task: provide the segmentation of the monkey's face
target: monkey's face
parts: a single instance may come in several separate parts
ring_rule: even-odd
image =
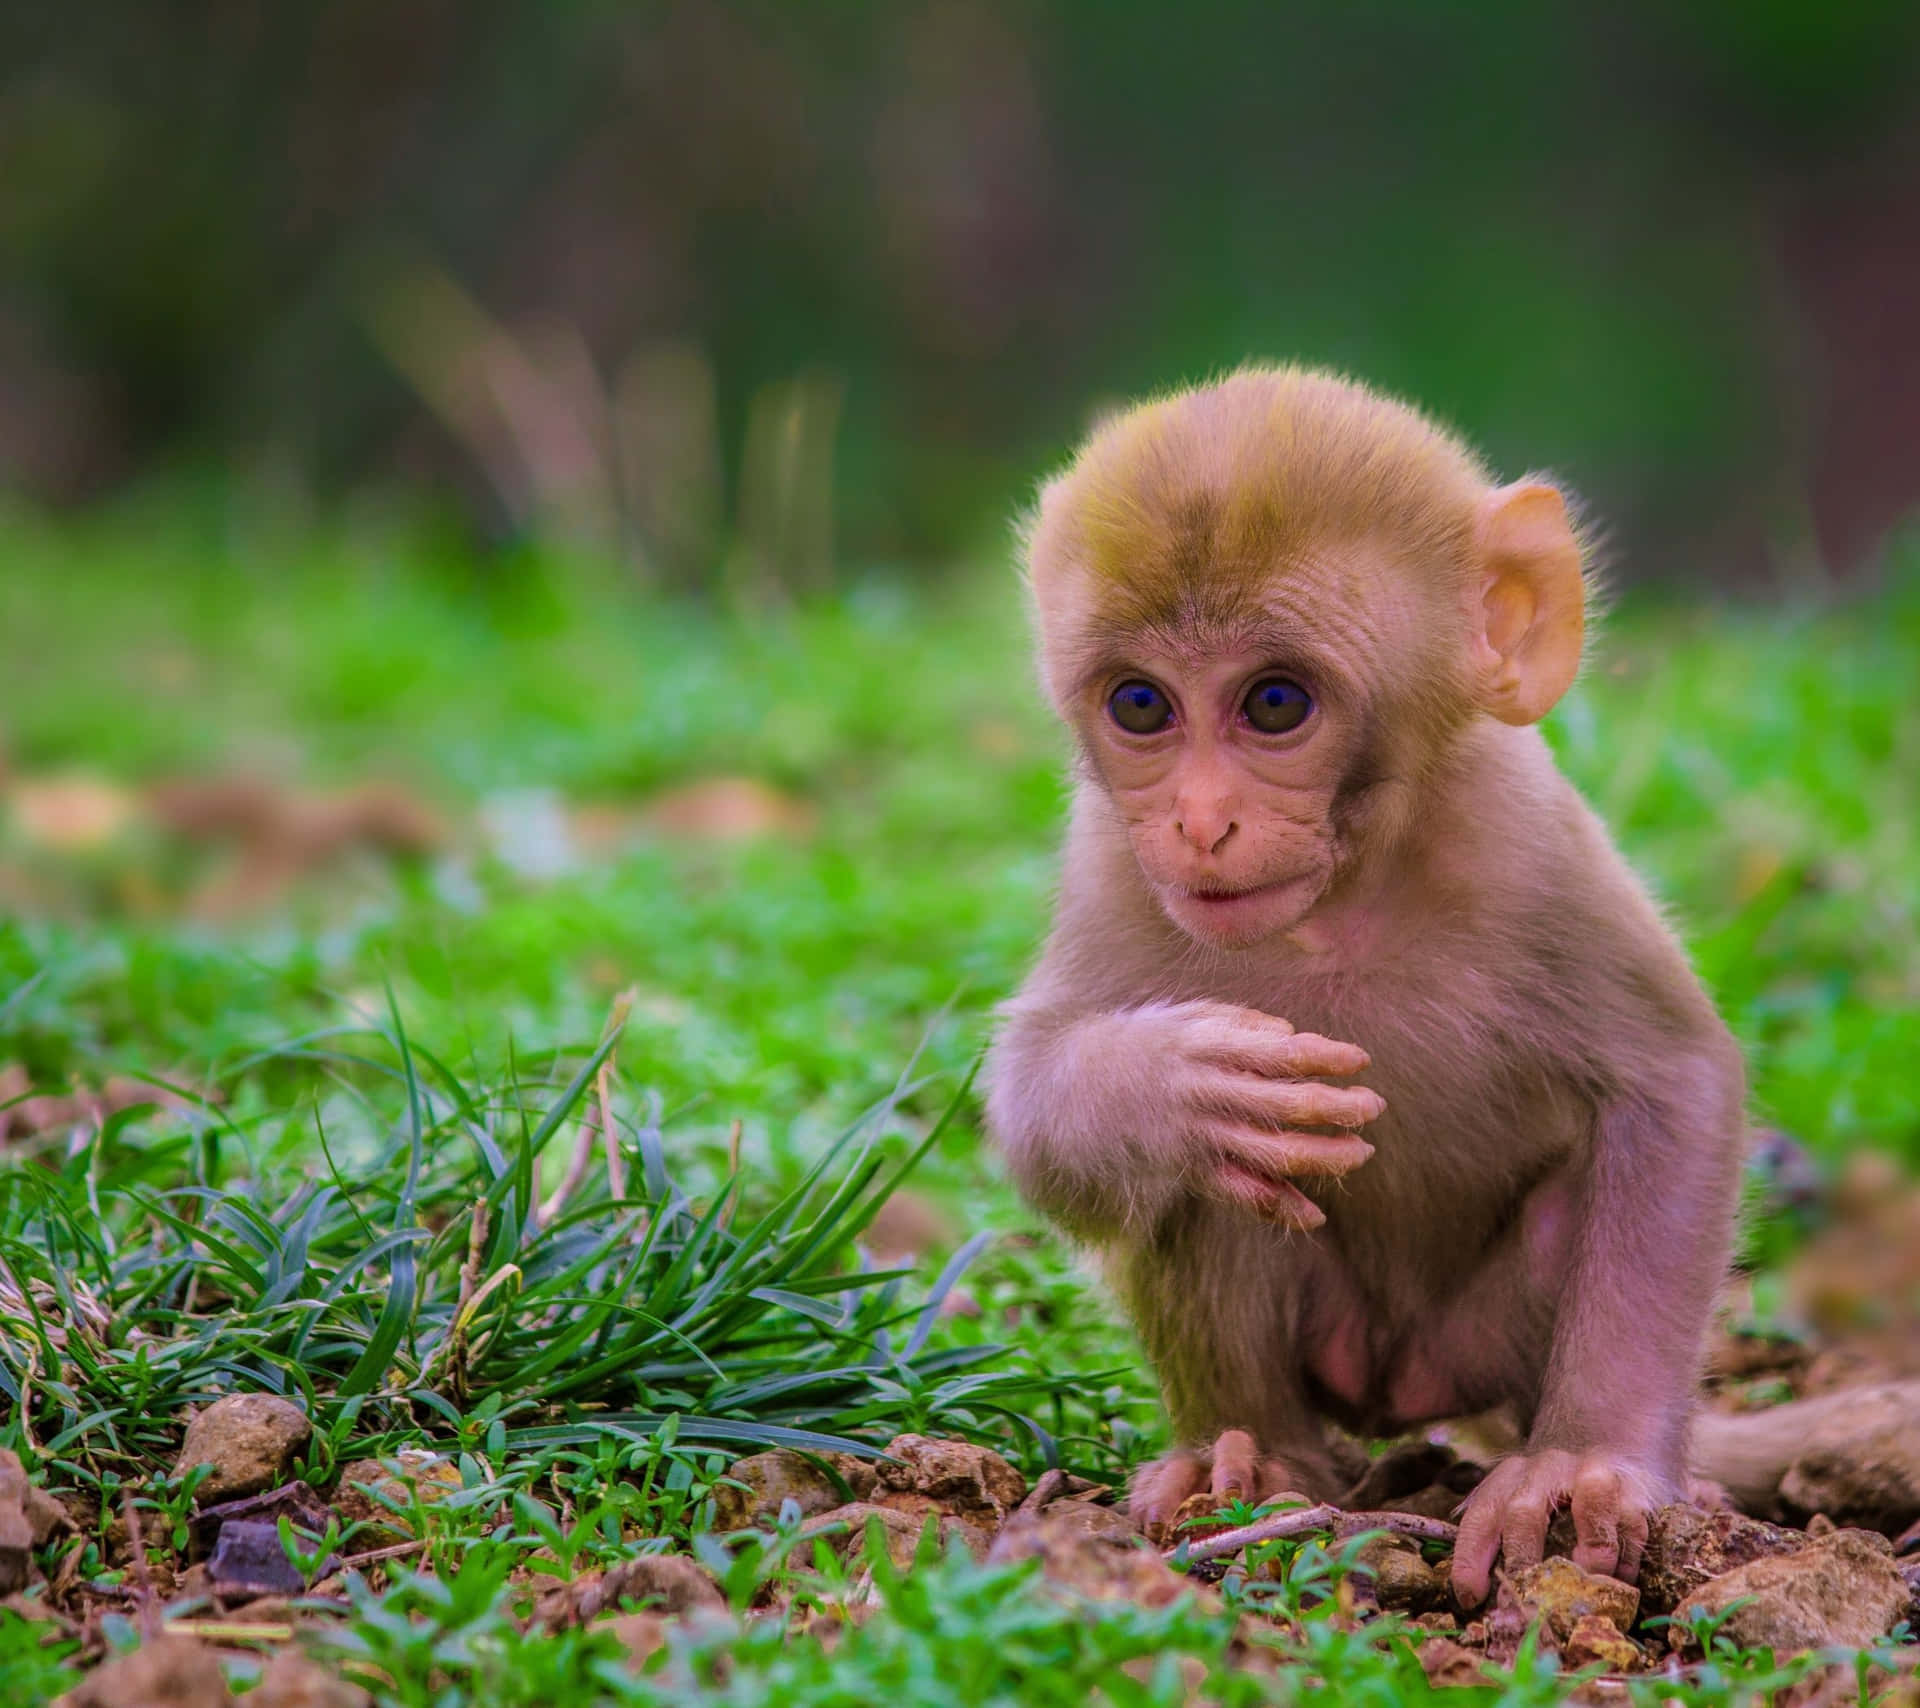
[[[1123,648],[1086,682],[1075,719],[1088,760],[1126,825],[1136,860],[1161,909],[1189,937],[1219,948],[1245,948],[1301,922],[1325,892],[1339,864],[1334,807],[1357,747],[1348,694],[1329,675],[1254,645],[1202,652],[1139,641]]]

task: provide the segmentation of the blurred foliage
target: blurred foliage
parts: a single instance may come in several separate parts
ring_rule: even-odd
[[[498,535],[558,530],[618,545],[664,580],[819,583],[834,561],[937,559],[993,527],[1096,402],[1260,355],[1332,361],[1417,397],[1482,440],[1500,468],[1562,467],[1652,568],[1786,576],[1816,554],[1847,564],[1920,494],[1899,450],[1920,406],[1920,332],[1912,317],[1920,11],[1898,0],[1428,6],[1401,0],[1166,6],[1073,0],[590,2],[103,0],[89,7],[8,7],[0,46],[0,475],[42,494],[86,494],[160,461],[219,456],[302,489],[392,475],[452,491]]]

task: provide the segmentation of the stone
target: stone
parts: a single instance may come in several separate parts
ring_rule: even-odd
[[[870,1523],[876,1520],[881,1524],[886,1555],[897,1569],[908,1570],[915,1561],[926,1523],[933,1520],[942,1552],[952,1540],[959,1539],[976,1559],[986,1556],[990,1538],[985,1528],[937,1510],[911,1511],[871,1502],[854,1502],[817,1516],[802,1526],[802,1539],[823,1538],[842,1561],[857,1561],[863,1554]]]
[[[244,1697],[244,1708],[369,1708],[372,1700],[367,1691],[341,1678],[295,1648],[283,1646],[268,1662],[255,1689]]]
[[[1421,1643],[1417,1652],[1419,1662],[1429,1684],[1437,1688],[1469,1688],[1487,1686],[1491,1681],[1484,1669],[1484,1657],[1473,1649],[1444,1636],[1433,1636]]]
[[[196,1489],[196,1500],[206,1503],[225,1501],[264,1490],[290,1476],[296,1458],[311,1437],[311,1424],[301,1408],[283,1397],[265,1393],[236,1393],[222,1397],[197,1414],[189,1424],[173,1473],[177,1478],[204,1464],[213,1467]]]
[[[1867,1528],[1895,1536],[1920,1518],[1920,1383],[1904,1381],[1849,1392],[1844,1407],[1823,1409],[1780,1484],[1780,1499],[1789,1513],[1823,1513],[1840,1525]]]
[[[12,1595],[25,1587],[32,1564],[31,1555],[35,1540],[32,1523],[26,1510],[30,1485],[17,1455],[8,1452],[0,1465],[0,1595]]]
[[[1597,1665],[1609,1672],[1622,1673],[1641,1670],[1646,1664],[1646,1653],[1613,1622],[1597,1614],[1587,1614],[1578,1618],[1561,1642],[1560,1651],[1563,1668],[1576,1669]]]
[[[1909,1613],[1910,1591],[1884,1538],[1857,1530],[1842,1530],[1783,1556],[1758,1559],[1720,1575],[1689,1594],[1677,1607],[1668,1638],[1677,1649],[1691,1642],[1689,1623],[1696,1614],[1716,1615],[1732,1607],[1719,1631],[1740,1646],[1769,1648],[1778,1659],[1824,1645],[1862,1647],[1889,1633]]]
[[[1131,1542],[1138,1536],[1131,1519],[1121,1510],[1089,1501],[1074,1499],[1059,1499],[1048,1504],[1037,1513],[1016,1515],[1007,1521],[1007,1527],[1034,1521],[1047,1538],[1063,1539],[1084,1536]]]
[[[416,1500],[430,1505],[462,1487],[459,1470],[454,1461],[426,1450],[401,1449],[387,1461],[369,1459],[352,1462],[342,1470],[333,1498],[333,1507],[357,1548],[377,1548],[412,1539],[404,1518]]]
[[[868,1499],[876,1485],[873,1465],[851,1455],[834,1453],[819,1456],[831,1469],[824,1469],[801,1454],[785,1450],[773,1450],[743,1458],[730,1465],[713,1491],[716,1530],[726,1532],[774,1522],[785,1502],[794,1501],[803,1517],[815,1516],[852,1500]]]
[[[591,1623],[605,1614],[617,1613],[626,1603],[665,1617],[708,1611],[724,1611],[726,1602],[713,1576],[685,1554],[652,1553],[638,1555],[599,1572],[589,1573],[548,1591],[539,1598],[533,1613],[534,1623],[552,1631]]]
[[[1419,1493],[1440,1482],[1459,1462],[1455,1449],[1444,1444],[1425,1441],[1411,1441],[1394,1446],[1370,1463],[1366,1472],[1348,1491],[1340,1504],[1347,1511],[1369,1511],[1385,1509],[1389,1503]]]
[[[1639,1610],[1640,1591],[1618,1580],[1590,1573],[1566,1558],[1548,1558],[1536,1565],[1502,1576],[1494,1614],[1512,1608],[1530,1624],[1537,1620],[1556,1642],[1564,1643],[1580,1619],[1598,1617],[1623,1632],[1631,1627]]]
[[[666,1645],[669,1625],[665,1617],[651,1611],[639,1611],[605,1617],[593,1622],[593,1631],[611,1636],[624,1650],[628,1671],[637,1674],[651,1655]]]
[[[1674,1504],[1657,1509],[1650,1517],[1648,1539],[1638,1580],[1643,1616],[1669,1615],[1692,1592],[1727,1572],[1757,1560],[1791,1554],[1806,1546],[1807,1538],[1801,1533],[1725,1510],[1705,1511],[1693,1506]]]
[[[208,1581],[214,1592],[224,1597],[301,1594],[308,1586],[283,1545],[277,1522],[247,1519],[228,1521],[221,1528],[215,1548],[207,1564]],[[317,1579],[338,1568],[338,1556],[330,1554],[313,1575]],[[297,1547],[314,1548],[317,1537],[296,1537]]]
[[[213,1648],[188,1637],[161,1636],[99,1665],[53,1704],[53,1708],[234,1708],[235,1701]]]
[[[1135,1532],[1091,1534],[1071,1520],[1055,1521],[1050,1507],[1038,1514],[1019,1514],[1004,1526],[985,1556],[990,1564],[1038,1558],[1045,1582],[1056,1589],[1097,1600],[1131,1600],[1149,1607],[1164,1607],[1195,1588],[1191,1580],[1172,1571],[1158,1553]]]
[[[937,1510],[979,1523],[998,1524],[1017,1506],[1026,1493],[1025,1478],[1001,1456],[987,1448],[963,1442],[939,1440],[905,1433],[888,1442],[885,1458],[876,1467],[875,1502],[909,1512]]]
[[[1383,1535],[1370,1538],[1355,1554],[1355,1563],[1370,1573],[1373,1598],[1383,1610],[1415,1614],[1438,1611],[1452,1603],[1448,1573],[1427,1561],[1417,1544],[1403,1537]]]

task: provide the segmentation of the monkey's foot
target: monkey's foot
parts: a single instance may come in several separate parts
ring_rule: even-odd
[[[1138,1472],[1130,1490],[1128,1510],[1137,1527],[1160,1546],[1174,1540],[1170,1534],[1189,1499],[1204,1495],[1221,1507],[1236,1499],[1258,1502],[1292,1491],[1299,1480],[1282,1459],[1261,1455],[1252,1437],[1245,1431],[1231,1429],[1221,1434],[1209,1450],[1176,1450]]]
[[[1633,1582],[1638,1574],[1654,1502],[1643,1474],[1603,1452],[1583,1455],[1553,1450],[1507,1458],[1474,1490],[1465,1503],[1453,1560],[1453,1590],[1462,1607],[1474,1608],[1487,1598],[1496,1556],[1510,1573],[1540,1563],[1553,1511],[1570,1504],[1575,1528],[1574,1563],[1587,1570]]]

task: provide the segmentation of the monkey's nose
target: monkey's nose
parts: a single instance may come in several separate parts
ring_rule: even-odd
[[[1196,814],[1184,814],[1176,823],[1176,832],[1194,849],[1204,854],[1218,854],[1237,830],[1237,822],[1220,815]]]

